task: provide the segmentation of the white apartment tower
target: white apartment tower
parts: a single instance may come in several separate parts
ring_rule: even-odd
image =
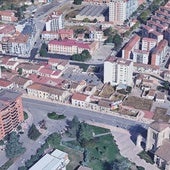
[[[115,24],[122,25],[126,19],[126,1],[122,0],[112,0],[111,2],[110,0],[109,7],[109,21],[114,23]]]
[[[64,28],[64,24],[63,15],[57,12],[53,12],[52,14],[48,16],[46,23],[46,31],[56,31],[60,29],[63,29]]]
[[[115,23],[113,24],[121,25],[123,24],[125,20],[129,18],[132,14],[138,7],[138,0],[110,0],[109,7],[109,21]]]
[[[120,58],[113,57],[109,57],[105,60],[104,65],[104,83],[106,83],[110,82],[112,86],[113,85],[117,85],[121,83],[124,84],[131,86],[132,86],[133,80],[132,81],[133,71],[133,63],[132,61]]]

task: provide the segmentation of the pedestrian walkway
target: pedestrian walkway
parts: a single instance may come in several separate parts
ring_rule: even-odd
[[[132,162],[134,162],[137,166],[141,166],[145,168],[145,170],[159,170],[155,164],[153,165],[149,163],[148,164],[145,160],[141,159],[140,158],[137,154],[141,152],[142,150],[142,149],[136,146],[132,141],[130,137],[131,137],[130,133],[127,130],[112,126],[107,125],[100,123],[94,123],[89,121],[88,123],[92,125],[93,125],[109,129],[111,130],[112,134],[113,135],[117,145],[118,145],[119,150],[121,155],[127,158]]]

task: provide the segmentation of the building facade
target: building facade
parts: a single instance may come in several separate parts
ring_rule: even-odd
[[[64,22],[63,15],[62,14],[55,11],[56,12],[54,12],[50,15],[48,17],[45,25],[46,27],[46,31],[56,31],[60,29],[63,29],[64,27]]]
[[[125,59],[113,57],[109,57],[104,63],[104,83],[106,83],[110,82],[112,86],[113,85],[124,84],[131,86],[132,86],[133,81],[132,77],[133,73],[133,62],[130,61]]]
[[[61,41],[55,40],[53,40],[48,43],[48,52],[51,53],[64,54],[68,55],[79,54],[84,50],[88,50],[91,54],[98,48],[98,42],[96,42],[86,43],[74,40],[72,40],[66,39]]]
[[[4,90],[0,92],[0,113],[1,111],[0,118],[0,140],[4,138],[5,136],[11,132],[23,121],[24,121],[23,110],[21,95],[20,93],[12,91],[13,90]]]

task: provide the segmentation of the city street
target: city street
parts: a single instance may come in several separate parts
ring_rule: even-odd
[[[73,107],[69,105],[65,105],[61,104],[48,102],[37,100],[25,98],[23,98],[23,104],[24,108],[29,110],[32,114],[34,118],[34,123],[37,120],[45,118],[46,114],[53,111],[59,114],[63,114],[67,116],[68,119],[73,119],[71,118],[75,115],[77,115],[81,121],[88,121],[90,120],[95,122],[104,123],[109,125],[118,126],[127,129],[131,127],[131,126],[140,125],[146,128],[148,127],[148,125],[140,122],[134,121],[136,120],[131,120],[115,116],[93,111],[81,109],[82,108]]]

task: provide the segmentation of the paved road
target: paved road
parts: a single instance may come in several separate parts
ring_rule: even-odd
[[[132,128],[130,127],[140,125],[147,129],[148,125],[140,122],[134,121],[136,120],[131,120],[119,117],[112,115],[105,114],[98,112],[91,111],[78,108],[67,105],[53,103],[37,100],[25,98],[23,98],[23,104],[24,108],[29,110],[32,114],[36,114],[38,116],[42,116],[43,118],[43,115],[48,113],[49,112],[54,111],[58,113],[66,115],[69,120],[70,117],[70,119],[75,115],[77,115],[81,121],[89,121],[103,123],[110,125],[121,127],[127,129]]]

